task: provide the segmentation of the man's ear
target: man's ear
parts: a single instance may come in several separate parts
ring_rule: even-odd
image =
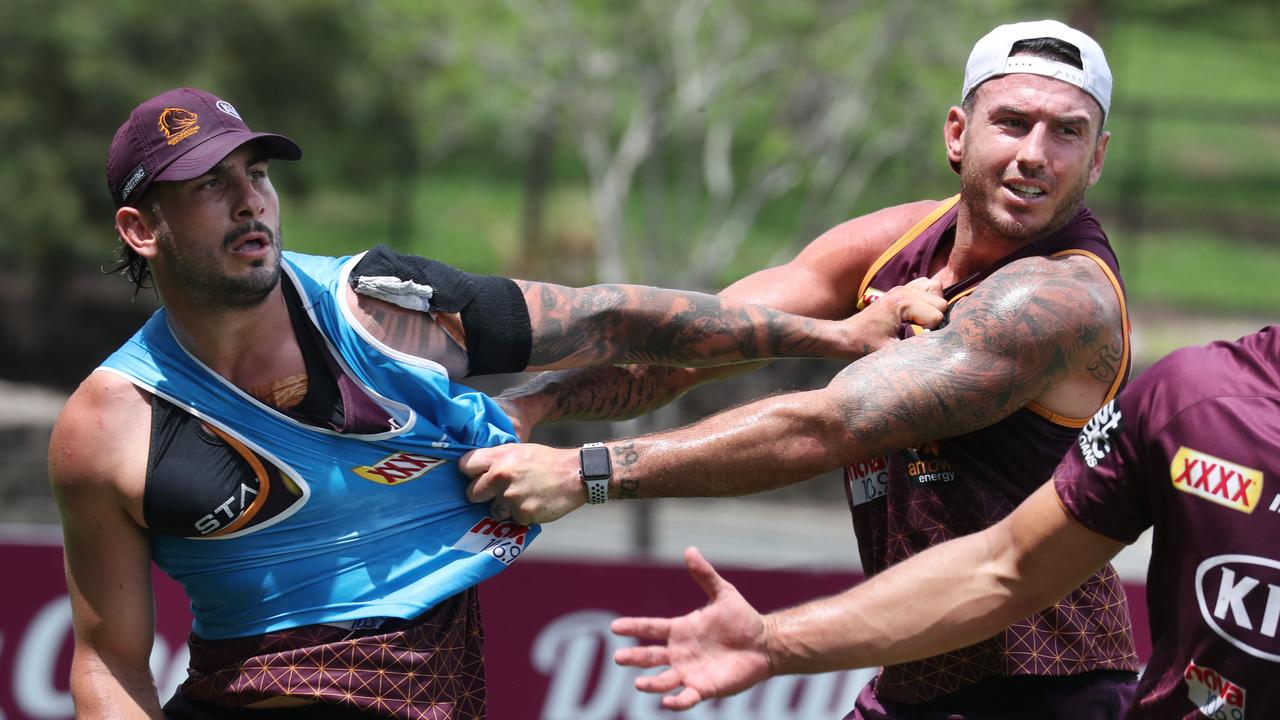
[[[115,228],[122,241],[141,257],[149,259],[156,255],[156,228],[160,219],[136,207],[125,206],[118,209],[115,216]]]
[[[960,106],[953,106],[949,111],[944,124],[944,141],[946,145],[948,160],[957,171],[963,156],[964,133],[967,127],[967,117],[965,111]]]
[[[1095,148],[1093,161],[1088,183],[1091,187],[1100,179],[1111,134],[1110,132],[1103,132],[1099,138]]]

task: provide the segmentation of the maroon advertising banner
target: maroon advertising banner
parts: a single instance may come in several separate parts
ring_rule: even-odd
[[[678,715],[660,709],[660,696],[635,692],[632,681],[642,671],[618,666],[610,660],[615,650],[635,642],[609,633],[609,623],[620,615],[667,616],[687,613],[705,603],[707,598],[682,567],[610,563],[532,562],[521,561],[481,586],[485,623],[490,713],[493,718],[556,720],[639,720],[658,717],[739,720],[789,720],[842,718],[874,671],[851,671],[820,676],[776,678],[740,696],[700,705],[694,712]],[[775,609],[846,588],[860,577],[849,573],[820,573],[719,568],[760,609]]]
[[[612,651],[632,642],[608,633],[609,621],[620,615],[680,615],[702,605],[706,599],[681,566],[545,561],[527,556],[482,586],[490,717],[496,720],[641,720],[682,717],[694,720],[812,720],[842,717],[875,670],[775,678],[740,696],[704,704],[681,716],[659,709],[659,697],[636,692],[631,685],[637,671],[612,664]],[[62,550],[55,537],[44,534],[25,539],[0,540],[0,570],[7,582],[0,592],[0,720],[60,720],[74,717],[68,679],[72,644],[70,612],[62,570]],[[761,609],[773,609],[846,588],[860,579],[853,573],[721,568],[723,574]],[[185,643],[190,621],[184,594],[174,582],[156,572],[157,636],[150,667],[164,699],[185,676],[188,656]],[[1129,592],[1141,657],[1150,654],[1143,587],[1129,585]]]
[[[70,610],[63,571],[62,549],[55,536],[39,533],[27,540],[13,539],[0,540],[0,576],[7,580],[0,592],[0,720],[59,720],[75,717],[69,687],[69,672],[73,641]],[[190,617],[182,587],[156,571],[153,575],[157,609],[157,634],[151,658],[151,671],[159,687],[171,690],[186,676],[187,659],[186,638],[190,628]]]

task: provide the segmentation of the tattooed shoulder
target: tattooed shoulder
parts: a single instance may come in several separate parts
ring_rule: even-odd
[[[1028,369],[1038,366],[1057,376],[1087,371],[1102,381],[1115,378],[1123,348],[1123,326],[1119,296],[1110,280],[1093,260],[1077,255],[1055,258],[1028,258],[1014,262],[985,279],[968,298],[956,304],[950,322],[958,331],[970,333],[985,348],[1028,357]]]
[[[1035,258],[1014,262],[984,280],[975,290],[955,303],[944,326],[861,359],[844,369],[831,384],[841,417],[852,435],[876,452],[935,438],[957,435],[990,425],[1084,372],[1106,382],[1122,370],[1123,329],[1118,299],[1104,274],[1089,259],[1063,261]]]

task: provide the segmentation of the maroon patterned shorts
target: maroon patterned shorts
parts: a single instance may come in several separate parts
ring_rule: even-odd
[[[448,599],[415,620],[386,620],[373,629],[352,630],[326,625],[312,625],[243,638],[214,641],[190,635],[191,660],[187,679],[180,687],[177,695],[200,704],[233,709],[274,697],[301,698],[382,717],[409,720],[468,720],[485,718],[485,685],[482,630],[477,592],[474,587]]]
[[[1126,671],[1096,670],[1075,675],[1055,676],[1005,676],[989,678],[951,694],[918,704],[894,702],[876,697],[873,682],[868,684],[859,696],[854,710],[844,720],[1121,720],[1133,700],[1137,682],[1136,673]]]

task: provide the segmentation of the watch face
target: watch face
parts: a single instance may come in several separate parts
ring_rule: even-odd
[[[583,447],[580,452],[582,474],[584,478],[611,477],[611,468],[608,448],[603,447]]]

